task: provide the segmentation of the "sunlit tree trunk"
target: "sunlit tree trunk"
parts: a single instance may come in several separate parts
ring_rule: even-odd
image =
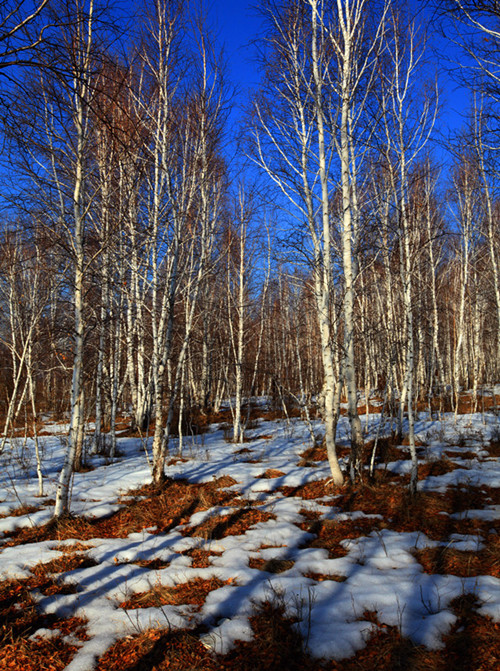
[[[82,449],[84,416],[83,365],[85,327],[84,318],[84,280],[85,260],[84,237],[87,208],[85,188],[85,179],[87,155],[88,115],[88,104],[93,25],[93,0],[90,0],[86,15],[84,15],[84,8],[77,4],[76,9],[76,32],[73,45],[75,52],[73,79],[73,108],[72,113],[75,136],[74,179],[72,196],[74,227],[72,247],[74,276],[73,293],[74,327],[73,340],[73,365],[69,438],[68,445],[58,483],[54,513],[55,517],[59,517],[69,511],[69,502],[70,484],[77,454],[81,454]]]

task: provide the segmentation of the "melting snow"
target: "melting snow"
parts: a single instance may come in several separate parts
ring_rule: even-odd
[[[150,628],[184,628],[202,624],[210,631],[201,638],[207,648],[225,654],[236,640],[252,640],[249,618],[259,604],[270,599],[277,600],[297,623],[312,656],[342,660],[364,647],[379,625],[365,619],[365,612],[375,612],[381,625],[396,626],[416,643],[437,650],[456,619],[449,607],[454,598],[471,591],[479,602],[479,612],[500,622],[500,580],[487,575],[471,578],[425,574],[415,555],[416,550],[446,545],[462,551],[479,551],[485,545],[482,536],[453,534],[438,544],[421,533],[399,533],[387,529],[341,542],[347,555],[330,559],[326,549],[305,547],[315,537],[298,526],[304,519],[304,511],[316,512],[320,519],[343,521],[381,516],[339,510],[332,495],[308,501],[298,497],[284,498],[278,487],[296,487],[329,477],[326,461],[309,468],[297,466],[306,444],[307,430],[299,421],[288,425],[278,422],[265,424],[273,439],[248,442],[249,454],[238,454],[238,448],[224,441],[221,430],[204,435],[202,444],[192,444],[189,460],[169,467],[169,475],[198,483],[229,475],[238,483],[228,488],[255,502],[256,506],[275,517],[254,525],[245,534],[215,540],[182,535],[185,524],[160,535],[150,529],[121,538],[88,540],[86,553],[98,565],[61,573],[58,580],[77,586],[77,593],[47,596],[34,592],[39,608],[46,613],[86,618],[89,640],[77,643],[80,647],[66,671],[91,671],[97,660],[117,639]],[[119,496],[150,481],[150,471],[141,441],[121,438],[118,445],[123,457],[109,465],[96,458],[96,470],[74,476],[72,509],[75,514],[93,516],[108,515],[120,506]],[[8,450],[0,457],[3,490],[0,512],[6,515],[21,503],[39,506],[54,492],[64,453],[59,436],[45,438],[45,499],[37,498],[34,467],[19,463]],[[119,606],[131,596],[158,586],[174,586],[198,579],[218,578],[227,584],[209,593],[200,611],[188,605],[124,609]],[[500,486],[500,465],[497,460],[480,461],[485,454],[480,441],[471,441],[466,451],[475,451],[479,459],[457,460],[463,466],[444,475],[430,477],[418,484],[422,490],[445,491],[450,485]],[[2,548],[0,539],[0,568],[4,579],[29,577],[32,566],[60,557],[63,543],[51,541]],[[451,448],[459,430],[464,431],[468,421],[479,427],[477,417],[459,418],[458,424],[420,420],[416,426],[421,436],[428,435],[427,458],[439,458]],[[0,518],[0,532],[10,533],[18,527],[44,523],[51,515],[49,506],[28,515]],[[500,505],[491,505],[454,514],[449,518],[495,520],[500,517]],[[188,526],[198,525],[211,517],[231,513],[234,508],[216,507],[191,515]],[[208,568],[194,568],[187,551],[196,547],[213,553]],[[251,568],[249,561],[288,561],[281,573]],[[383,467],[402,474],[408,472],[408,460],[402,459]],[[165,567],[153,570],[136,562],[159,559]],[[282,471],[285,475],[268,479],[260,477],[268,468]],[[486,439],[494,426],[480,427]],[[42,628],[35,635],[54,636]],[[306,577],[322,573],[324,581]]]

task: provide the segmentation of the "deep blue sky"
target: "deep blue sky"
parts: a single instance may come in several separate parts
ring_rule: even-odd
[[[209,6],[209,13],[213,21],[219,40],[224,43],[231,78],[234,84],[238,83],[242,89],[258,84],[258,74],[256,65],[253,58],[255,51],[251,43],[259,34],[260,26],[262,21],[252,3],[245,0],[212,0]]]
[[[262,20],[257,11],[249,0],[211,0],[209,7],[209,20],[220,47],[223,47],[225,61],[227,68],[226,72],[230,86],[235,87],[235,95],[231,100],[232,108],[230,116],[230,135],[239,132],[238,123],[242,116],[242,111],[247,106],[250,92],[257,88],[260,76],[256,58],[256,50],[253,41],[259,36]],[[229,148],[229,156],[233,155],[234,149]]]
[[[212,26],[221,45],[223,44],[228,67],[228,75],[233,85],[237,86],[239,94],[233,102],[238,107],[244,106],[249,89],[257,86],[259,78],[258,68],[255,59],[255,48],[252,41],[258,38],[262,23],[262,19],[255,8],[259,0],[212,0],[208,5],[208,11]],[[430,28],[430,46],[436,48],[439,53],[428,52],[428,73],[431,78],[437,72],[440,90],[441,111],[436,126],[437,134],[441,140],[456,133],[463,124],[463,116],[467,111],[469,104],[469,93],[450,78],[448,70],[453,67],[452,62],[454,58],[461,59],[458,50],[446,39],[432,33],[433,19],[431,12],[417,0],[417,6],[421,11],[421,19],[424,25]],[[444,164],[448,159],[447,153],[443,146],[435,146],[434,152]],[[238,119],[238,110],[232,113],[233,121]],[[416,0],[409,0],[413,5]],[[451,62],[447,62],[447,55]]]
[[[261,19],[258,15],[256,10],[252,8],[252,3],[241,0],[212,0],[208,10],[213,21],[217,36],[225,46],[225,52],[228,63],[230,77],[234,84],[239,84],[243,91],[249,87],[254,86],[258,83],[258,74],[255,62],[253,60],[254,50],[250,42],[258,36],[261,23]]]

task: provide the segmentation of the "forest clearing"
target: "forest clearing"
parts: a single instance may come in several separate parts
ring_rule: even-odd
[[[498,415],[491,412],[455,415],[448,413],[435,420],[422,411],[416,421],[419,477],[416,495],[410,496],[408,447],[380,437],[374,477],[339,489],[332,487],[325,448],[311,446],[306,426],[299,418],[255,419],[243,445],[224,440],[225,424],[212,424],[207,432],[187,439],[182,457],[171,456],[167,466],[168,478],[160,488],[152,487],[145,438],[119,437],[117,457],[90,456],[85,472],[74,474],[71,500],[72,516],[51,523],[57,478],[63,459],[65,425],[47,423],[43,438],[45,495],[39,498],[31,438],[17,438],[1,457],[0,556],[0,668],[84,671],[191,669],[490,669],[498,668],[500,635],[500,436]],[[348,421],[342,416],[339,428],[339,454],[348,455]],[[366,444],[375,437],[381,414],[371,414]],[[264,399],[256,415],[266,416]]]

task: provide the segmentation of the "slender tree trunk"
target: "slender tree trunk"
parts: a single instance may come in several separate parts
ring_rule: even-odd
[[[73,292],[74,314],[73,357],[73,369],[71,399],[71,414],[68,447],[58,482],[54,514],[56,518],[69,512],[69,504],[70,484],[76,455],[82,451],[84,411],[83,375],[84,337],[85,333],[84,310],[84,280],[85,258],[84,241],[85,219],[85,165],[87,112],[85,108],[88,95],[90,54],[92,42],[93,14],[93,0],[91,0],[88,15],[84,21],[79,17],[79,31],[86,31],[86,35],[77,35],[75,45],[78,61],[74,75],[74,121],[76,137],[74,182],[72,198],[73,202],[74,232],[73,246],[74,262],[74,279]]]

